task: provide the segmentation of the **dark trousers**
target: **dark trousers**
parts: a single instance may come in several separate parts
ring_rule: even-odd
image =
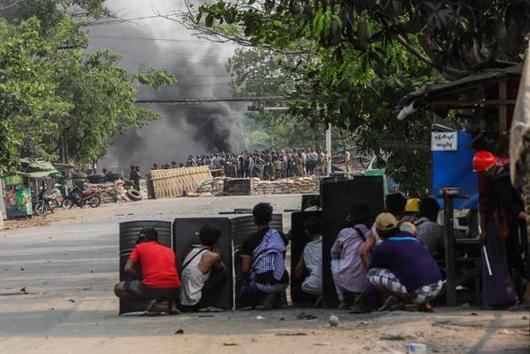
[[[201,298],[199,302],[196,306],[198,308],[202,308],[210,306],[216,306],[217,301],[221,294],[228,279],[226,272],[218,269],[211,269],[210,275],[208,279],[205,283],[202,289],[202,293]]]

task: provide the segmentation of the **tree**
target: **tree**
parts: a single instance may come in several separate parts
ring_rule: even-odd
[[[51,68],[38,58],[51,47],[43,46],[43,42],[38,32],[38,20],[30,20],[17,27],[10,26],[4,21],[0,21],[0,117],[0,142],[1,146],[0,163],[1,172],[15,167],[22,151],[31,151],[41,156],[44,152],[41,148],[46,144],[50,132],[53,137],[53,132],[57,129],[57,125],[50,117],[64,117],[72,106],[56,94],[57,84],[49,79],[52,73]]]
[[[108,51],[86,53],[84,49],[89,41],[89,36],[82,28],[86,18],[106,13],[99,0],[70,0],[58,1],[46,0],[24,2],[24,9],[18,17],[10,16],[11,24],[2,19],[0,27],[0,113],[2,117],[0,137],[0,172],[15,169],[21,156],[31,156],[54,160],[58,158],[61,146],[68,145],[71,159],[77,162],[87,162],[95,160],[103,155],[110,139],[113,135],[128,129],[140,127],[157,117],[155,112],[137,107],[135,103],[137,95],[136,84],[148,85],[155,88],[175,83],[176,79],[166,71],[150,69],[133,74],[118,66],[119,56]],[[72,10],[80,17],[74,21]]]
[[[526,0],[471,0],[467,1],[453,0],[394,0],[378,1],[362,0],[358,1],[342,0],[297,1],[287,0],[220,0],[213,3],[200,6],[194,20],[197,25],[203,24],[208,27],[219,26],[223,24],[235,25],[236,30],[229,32],[234,38],[245,37],[251,45],[266,45],[281,49],[291,49],[298,39],[311,36],[316,39],[321,47],[333,48],[335,55],[340,58],[344,50],[352,48],[369,57],[372,62],[382,62],[386,54],[385,47],[379,44],[396,43],[420,60],[449,77],[463,76],[475,70],[492,66],[499,60],[520,61],[525,48],[524,38],[530,33],[530,2]],[[419,46],[412,42],[419,39]]]
[[[423,192],[428,185],[430,159],[427,148],[431,119],[426,115],[420,113],[405,122],[397,122],[392,109],[404,95],[427,83],[466,75],[474,71],[495,66],[499,60],[518,62],[525,46],[523,39],[530,31],[530,2],[523,0],[489,0],[453,1],[402,0],[374,1],[325,0],[314,1],[266,0],[262,1],[248,0],[226,1],[221,0],[192,9],[186,18],[198,31],[226,39],[233,39],[244,45],[265,48],[275,53],[304,55],[295,69],[303,71],[304,80],[298,80],[294,96],[301,98],[290,107],[292,116],[317,122],[329,122],[351,132],[362,149],[385,157],[388,172],[401,182],[403,189],[413,192]]]
[[[430,79],[428,66],[411,56],[399,46],[395,46],[389,51],[389,56],[380,76],[376,72],[376,68],[364,68],[364,58],[356,55],[355,51],[348,52],[341,65],[337,65],[331,50],[321,49],[307,59],[296,54],[286,55],[258,49],[239,50],[226,66],[234,77],[233,83],[237,95],[249,96],[262,95],[300,97],[292,102],[289,112],[262,111],[251,114],[249,118],[258,121],[258,129],[263,130],[280,145],[322,147],[324,139],[325,122],[332,123],[339,139],[333,139],[335,149],[356,145],[362,153],[378,155],[389,174],[401,183],[402,190],[414,193],[425,193],[430,183],[430,158],[427,143],[430,131],[430,117],[424,114],[416,114],[415,119],[402,122],[393,118],[392,107],[409,90],[421,87]]]

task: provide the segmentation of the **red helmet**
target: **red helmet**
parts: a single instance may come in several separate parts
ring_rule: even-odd
[[[495,155],[488,151],[479,151],[474,155],[473,160],[473,171],[477,173],[479,173],[485,171],[489,169],[495,165],[498,159]]]

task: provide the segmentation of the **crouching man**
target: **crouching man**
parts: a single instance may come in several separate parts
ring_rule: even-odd
[[[158,302],[168,301],[169,307],[169,312],[174,314],[178,313],[176,302],[180,285],[180,280],[178,275],[176,257],[174,251],[170,248],[158,243],[158,232],[153,228],[145,228],[140,231],[136,245],[125,265],[124,270],[135,278],[134,280],[117,283],[114,289],[116,295],[120,298],[133,298],[146,301],[147,306],[144,312],[147,315],[151,314],[154,307]],[[139,270],[140,274],[137,274],[137,265],[139,265]]]
[[[219,251],[214,247],[221,236],[220,230],[209,225],[205,225],[200,229],[199,236],[201,245],[192,249],[186,257],[182,265],[181,271],[182,285],[180,289],[180,302],[183,310],[197,310],[201,312],[216,312],[223,310],[215,306],[217,301],[223,290],[228,278],[225,271],[225,266],[222,261]]]
[[[273,305],[279,303],[278,298],[287,288],[289,284],[289,276],[285,266],[285,256],[287,239],[275,229],[269,227],[269,223],[271,222],[273,209],[271,205],[267,203],[258,203],[253,210],[254,223],[258,227],[258,231],[246,238],[242,246],[242,260],[241,271],[249,283],[241,288],[241,297],[248,302],[249,299],[254,300],[252,307],[257,307],[255,301],[264,296],[262,307],[264,310],[271,309]]]
[[[322,245],[321,224],[319,219],[313,217],[306,220],[304,226],[306,237],[310,240],[305,246],[298,263],[294,271],[293,278],[304,279],[301,285],[301,290],[305,293],[316,297],[315,307],[319,306],[322,300]]]
[[[417,309],[431,311],[432,309],[430,302],[438,296],[443,288],[442,275],[438,266],[430,253],[417,238],[407,232],[400,231],[399,225],[395,217],[388,213],[382,213],[376,218],[375,226],[378,234],[384,241],[374,249],[368,277],[371,284],[388,298],[380,310],[390,310],[399,308],[406,309]]]

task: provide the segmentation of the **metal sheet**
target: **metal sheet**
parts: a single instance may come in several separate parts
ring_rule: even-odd
[[[200,244],[198,233],[201,227],[205,225],[210,225],[218,228],[221,232],[221,236],[216,246],[220,251],[222,260],[225,265],[229,280],[224,288],[216,306],[221,308],[228,309],[233,308],[233,275],[232,238],[232,226],[229,218],[223,217],[218,217],[208,218],[179,218],[174,220],[173,227],[173,247],[177,256],[179,271],[187,254],[194,244]]]
[[[125,281],[132,280],[131,276],[123,271],[125,263],[134,248],[140,230],[146,227],[153,227],[158,233],[158,242],[168,247],[171,247],[171,222],[146,220],[144,221],[133,221],[120,223],[119,245],[120,259],[119,267],[120,281]],[[119,304],[119,314],[134,312],[140,312],[144,310],[146,306],[145,302],[127,299],[120,299]],[[167,305],[163,303],[156,306],[155,311],[162,311],[167,309]]]
[[[296,279],[293,277],[295,268],[303,252],[305,246],[308,242],[304,227],[305,222],[308,218],[313,217],[320,219],[322,214],[319,210],[314,212],[296,212],[291,215],[291,230],[290,234],[291,238],[291,299],[294,304],[310,304],[315,302],[316,298],[301,291],[300,286],[304,279]]]
[[[249,195],[252,193],[251,180],[250,178],[240,178],[236,179],[226,179],[224,183],[224,187],[223,192],[224,195]]]
[[[339,232],[345,225],[345,219],[351,208],[354,204],[367,204],[370,208],[372,219],[384,210],[384,185],[382,176],[356,176],[349,180],[344,180],[336,182],[329,180],[321,185],[323,237],[323,295],[325,305],[332,306],[336,304],[337,300],[334,284],[331,274],[330,265],[331,259],[330,254],[330,250]]]
[[[240,248],[243,242],[248,236],[257,231],[257,228],[254,223],[252,215],[243,216],[235,217],[231,219],[232,229],[232,234],[234,261],[234,279],[235,283],[234,290],[234,295],[236,308],[239,308],[241,303],[239,294],[244,281],[241,271],[241,258],[239,255]],[[283,214],[274,214],[271,222],[270,227],[282,232],[283,230]]]

